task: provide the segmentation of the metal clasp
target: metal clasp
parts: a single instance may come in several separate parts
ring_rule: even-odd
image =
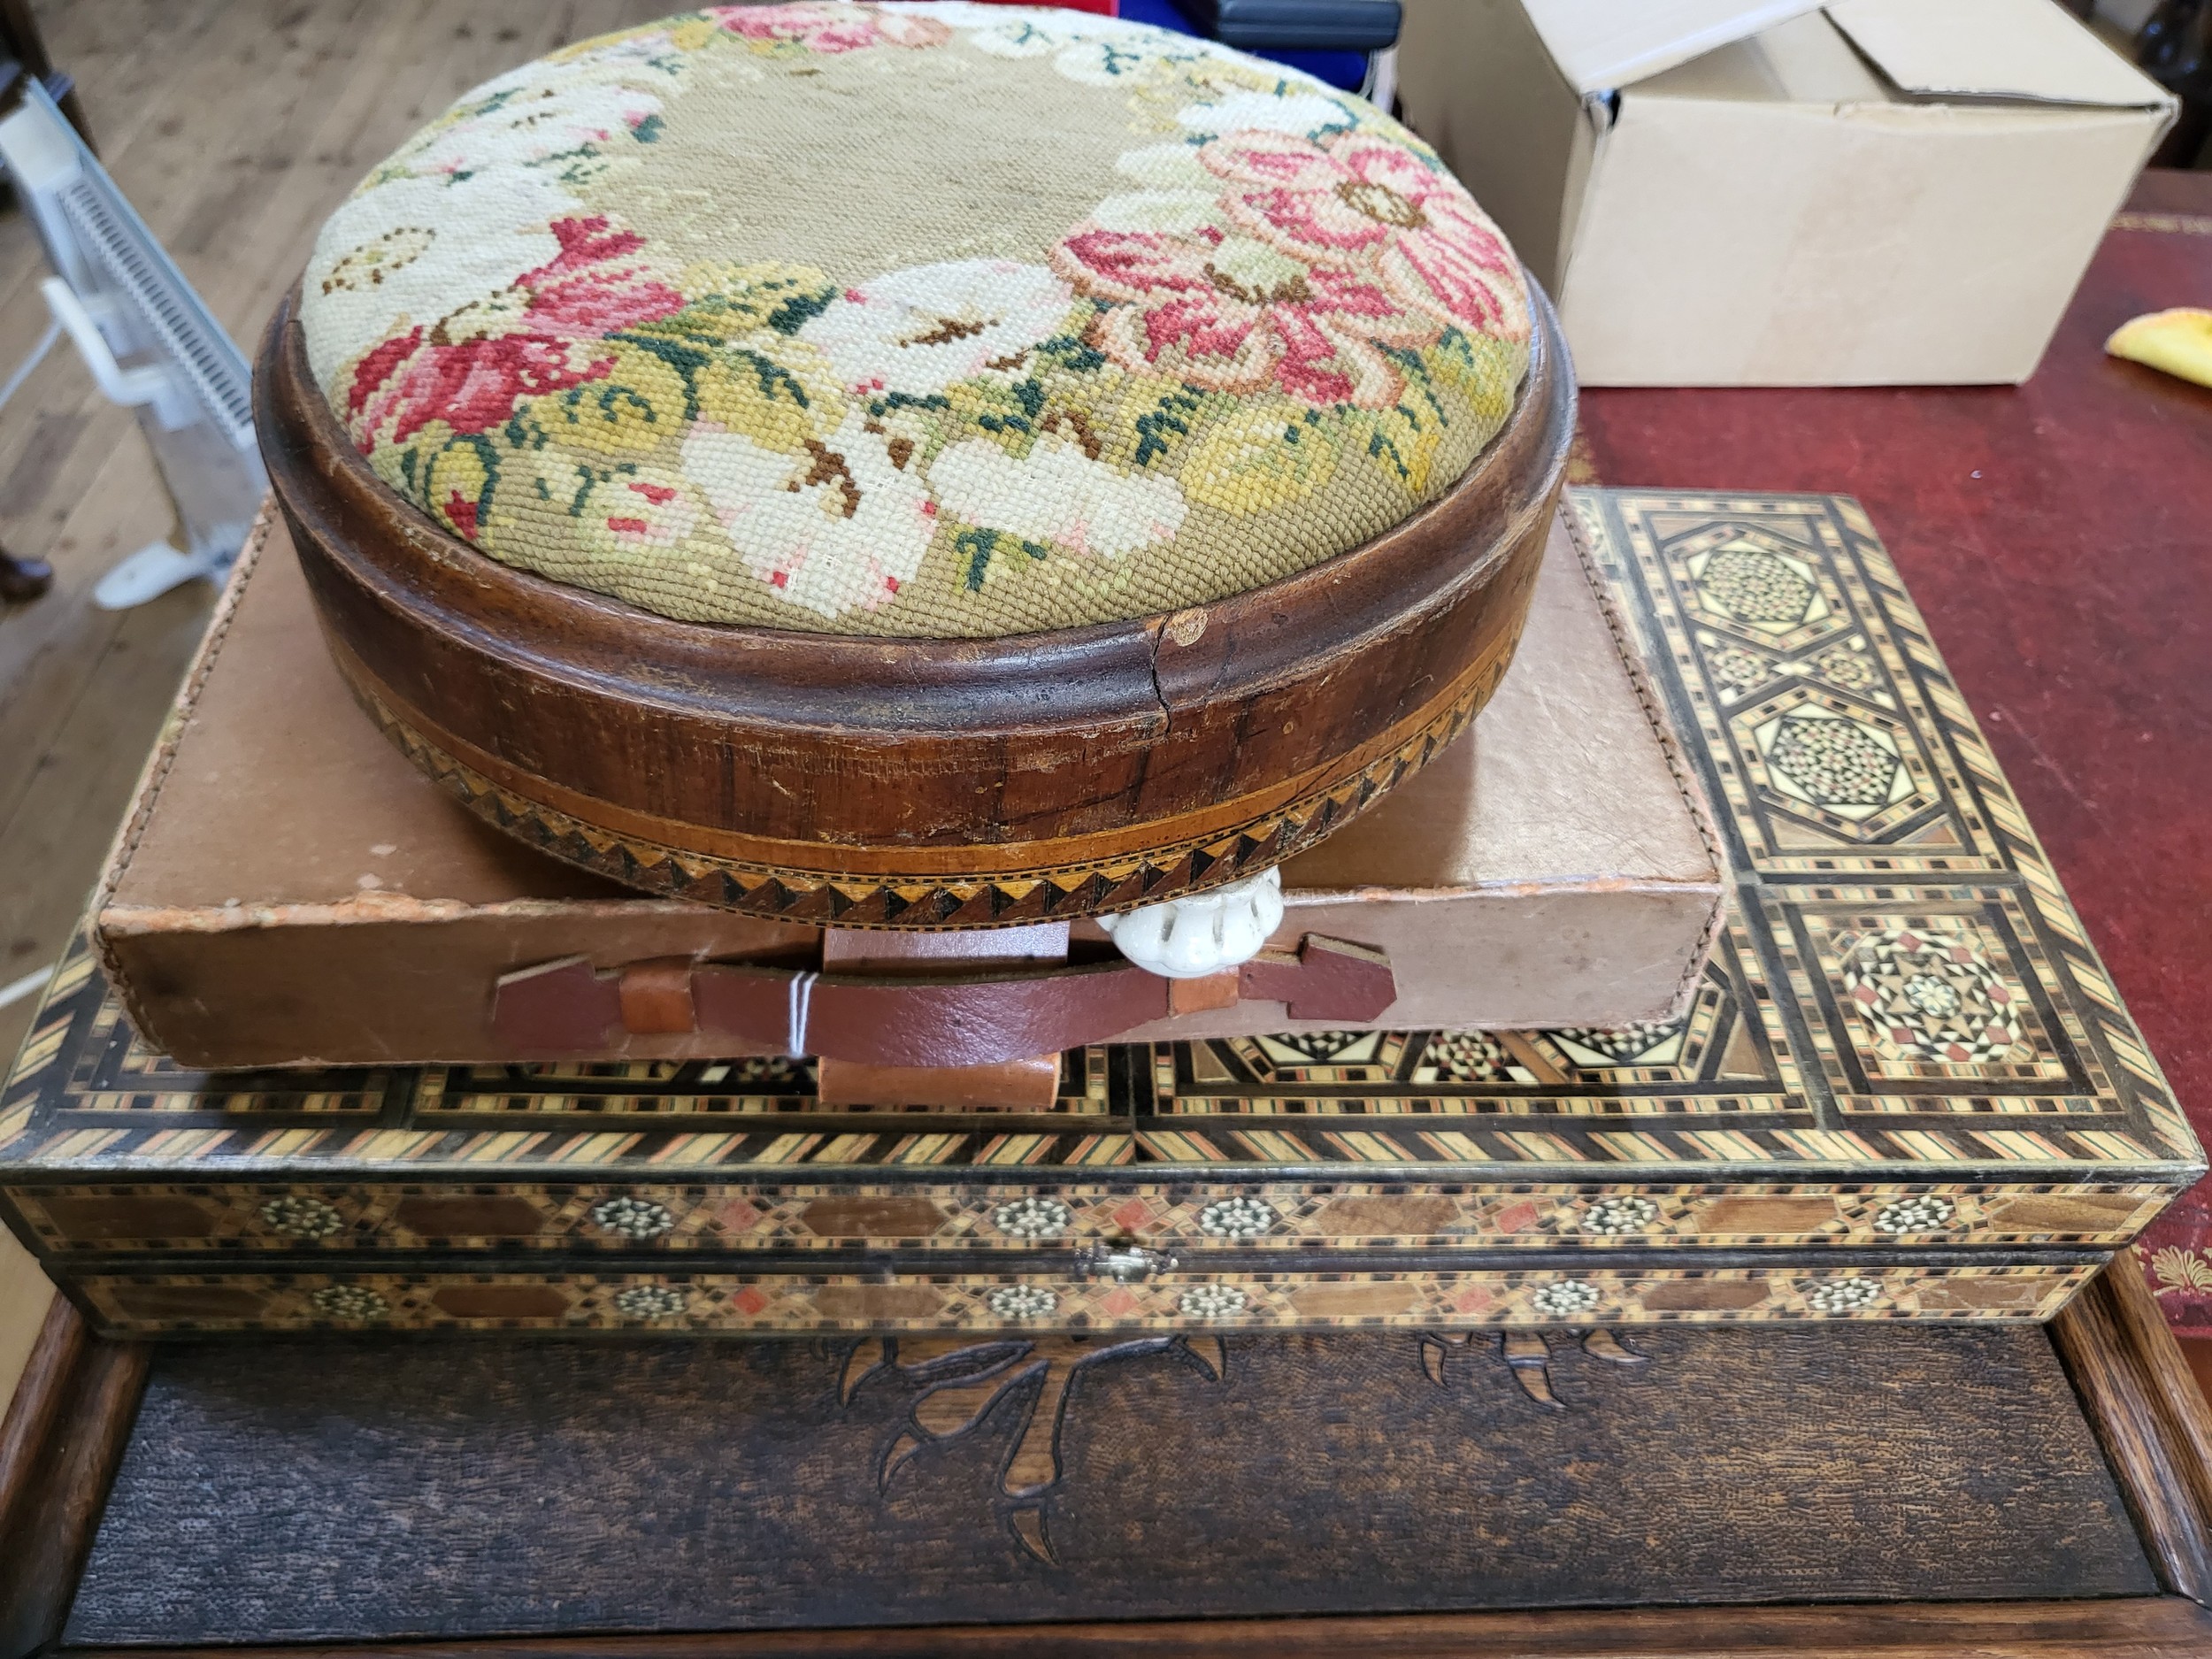
[[[1080,1278],[1101,1277],[1123,1284],[1142,1281],[1175,1270],[1179,1263],[1172,1254],[1131,1244],[1093,1244],[1077,1251],[1077,1273]]]

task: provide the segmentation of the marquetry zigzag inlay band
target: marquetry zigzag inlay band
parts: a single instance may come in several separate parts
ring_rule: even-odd
[[[1428,764],[1468,726],[1502,682],[1519,639],[1517,626],[1399,730],[1386,749],[1348,776],[1338,777],[1228,829],[1149,849],[961,878],[933,873],[846,873],[740,858],[681,848],[592,825],[495,779],[455,752],[466,748],[399,703],[350,653],[334,644],[334,655],[356,700],[408,758],[478,817],[556,857],[627,885],[748,913],[843,927],[921,928],[1010,926],[1136,908],[1179,893],[1217,887],[1268,869],[1324,839]]]

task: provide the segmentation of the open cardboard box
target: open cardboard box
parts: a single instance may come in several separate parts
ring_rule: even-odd
[[[1484,204],[1555,301],[1584,385],[1819,385],[2018,382],[2032,373],[2111,216],[2176,111],[2173,99],[2047,0],[1407,0],[1399,83],[1404,114]]]
[[[353,703],[328,657],[287,532],[265,517],[241,561],[95,901],[94,932],[104,964],[146,1040],[191,1066],[230,1068],[313,1063],[493,1062],[534,1058],[494,1027],[494,991],[503,975],[580,956],[603,970],[671,956],[795,967],[820,964],[822,931],[626,891],[489,829],[416,772]],[[1709,950],[1724,891],[1711,834],[1652,697],[1562,521],[1555,530],[1517,664],[1471,732],[1366,816],[1286,866],[1285,949],[1311,933],[1387,951],[1399,995],[1373,1024],[1399,1027],[1617,1025],[1678,1013]],[[1247,1035],[1297,1027],[1279,1002],[1247,1001],[1141,1026],[1132,1038]],[[696,1032],[612,1035],[601,1058],[728,1057],[730,1038]],[[1085,920],[1074,937],[1110,954],[1102,931]]]

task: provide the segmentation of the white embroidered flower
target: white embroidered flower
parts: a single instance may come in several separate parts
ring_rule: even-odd
[[[1044,57],[1085,41],[1102,29],[1115,26],[1071,13],[1028,11],[1010,15],[976,5],[913,7],[959,28],[976,31],[969,36],[972,44],[989,55],[1007,58]]]
[[[619,71],[548,76],[541,67],[531,65],[479,88],[468,102],[486,105],[429,133],[393,159],[410,173],[471,175],[561,165],[620,139],[634,139],[663,109],[661,97]]]
[[[673,71],[663,69],[655,62],[680,50],[670,29],[661,28],[576,43],[481,85],[467,96],[471,101],[481,98],[500,87],[526,78],[539,80],[598,72],[618,67],[634,72],[650,69],[673,75]]]
[[[1076,444],[1051,435],[1040,441],[1025,459],[1016,460],[987,439],[968,439],[945,450],[931,466],[931,480],[943,508],[967,522],[1033,542],[1056,542],[1080,553],[1118,557],[1150,542],[1170,539],[1179,531],[1187,511],[1181,490],[1174,480],[1122,474],[1107,463],[1092,459]]]
[[[707,421],[698,422],[681,445],[685,474],[702,490],[749,570],[792,603],[832,618],[886,603],[913,577],[934,534],[936,508],[918,478],[903,469],[904,449],[895,461],[882,433],[868,431],[863,415],[854,411],[826,441],[810,439],[797,455],[772,450]]]
[[[977,0],[899,0],[900,11],[905,14],[933,19],[956,29],[998,28],[1008,23],[1008,12],[995,5],[979,4]]]
[[[315,300],[300,310],[311,367],[319,383],[328,388],[344,361],[397,332],[403,319],[426,326],[454,309],[456,295],[495,296],[561,253],[549,222],[581,204],[545,179],[509,173],[495,178],[397,178],[376,185],[345,202],[324,226],[307,265],[303,289]]]
[[[1336,99],[1306,92],[1281,94],[1245,91],[1234,93],[1216,101],[1191,105],[1178,112],[1178,123],[1196,132],[1216,135],[1255,130],[1274,131],[1314,138],[1328,131],[1356,127],[1358,118],[1348,105]]]
[[[1157,143],[1126,151],[1116,158],[1116,171],[1152,190],[1201,190],[1217,196],[1222,188],[1220,180],[1200,159],[1202,145],[1194,141]]]
[[[1178,61],[1195,60],[1198,52],[1164,52],[1157,42],[1138,39],[1093,38],[1069,44],[1054,56],[1054,69],[1064,78],[1087,85],[1107,87],[1129,80],[1148,77],[1162,67]]]
[[[909,7],[965,31],[975,48],[991,56],[1011,58],[1052,56],[1054,70],[1065,78],[1087,85],[1105,86],[1148,78],[1164,70],[1228,56],[1217,43],[1148,26],[1083,13],[1034,12],[1011,16],[970,5],[934,4]]]
[[[1052,334],[1067,318],[1072,300],[1068,286],[1044,266],[1002,260],[970,260],[917,266],[893,272],[851,289],[801,327],[800,337],[823,352],[845,384],[860,393],[931,396],[992,368],[1014,366],[1027,349]]]

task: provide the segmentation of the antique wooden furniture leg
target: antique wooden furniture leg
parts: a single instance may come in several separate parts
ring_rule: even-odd
[[[1044,1111],[1051,1110],[1059,1090],[1061,1056],[1056,1053],[987,1065],[949,1067],[882,1066],[826,1058],[818,1062],[818,1097],[824,1107],[879,1105]],[[973,932],[906,933],[830,928],[824,933],[823,965],[826,972],[928,976],[1064,962],[1070,931],[1065,922]]]
[[[2134,1518],[2167,1588],[2200,1603],[2212,1602],[2212,1410],[2131,1256],[2123,1255],[2055,1317],[2052,1336],[2128,1500]]]
[[[4,1419],[0,1419],[0,1655],[11,1659],[42,1649],[58,1638],[99,1522],[110,1486],[128,1440],[147,1374],[150,1350],[145,1344],[116,1342],[92,1337],[73,1304],[57,1295]]]

